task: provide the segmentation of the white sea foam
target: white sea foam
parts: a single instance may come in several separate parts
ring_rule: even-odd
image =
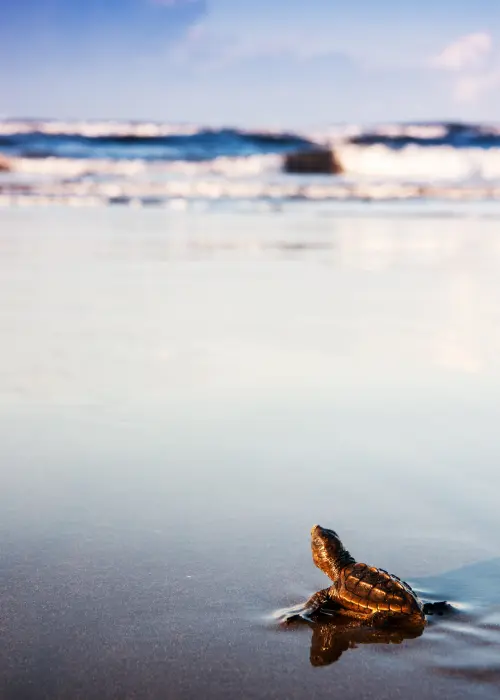
[[[9,159],[10,166],[13,172],[36,175],[52,175],[70,177],[76,177],[88,175],[100,175],[105,174],[116,175],[133,176],[145,171],[146,163],[140,160],[121,160],[117,161],[105,159],[76,159],[49,157],[47,158],[13,158]]]
[[[320,144],[329,144],[333,146],[350,141],[363,135],[370,134],[388,138],[399,138],[403,137],[417,139],[438,139],[445,138],[448,130],[447,125],[443,124],[399,124],[377,124],[373,125],[361,124],[356,124],[334,125],[329,127],[306,131],[301,134],[304,138],[309,139]]]
[[[408,146],[398,151],[383,145],[363,146],[345,144],[337,147],[335,151],[347,177],[354,178],[426,183],[439,181],[468,182],[480,180],[493,182],[500,181],[500,149],[454,148],[448,146],[430,147]],[[156,177],[162,174],[192,177],[204,177],[208,175],[216,175],[232,178],[263,176],[281,171],[282,157],[273,154],[242,157],[220,157],[203,162],[183,161],[171,161],[149,162],[137,159],[130,160],[46,158],[41,159],[19,158],[9,159],[11,169],[16,172],[28,174],[74,177],[96,174],[133,177],[138,175]]]
[[[389,182],[376,183],[371,181],[343,182],[333,178],[321,182],[305,184],[284,178],[274,182],[265,182],[259,179],[197,178],[177,178],[161,181],[143,181],[133,178],[122,179],[90,179],[42,180],[31,186],[25,183],[4,184],[0,188],[3,204],[29,200],[36,203],[46,203],[50,201],[87,204],[99,202],[104,203],[112,202],[124,204],[143,203],[160,203],[172,200],[221,200],[225,199],[272,200],[297,199],[321,201],[334,200],[378,201],[427,199],[460,200],[469,201],[485,199],[500,200],[500,185],[477,184],[469,186],[434,183],[424,186],[409,183]]]
[[[431,147],[409,146],[396,150],[383,145],[363,146],[350,144],[340,146],[335,150],[346,174],[356,177],[386,178],[404,180],[432,181],[445,180],[458,180],[467,181],[472,179],[495,180],[500,179],[500,149],[463,148],[459,149],[448,146]]]
[[[303,137],[321,144],[337,145],[364,136],[370,135],[390,139],[415,139],[423,141],[453,139],[453,125],[446,123],[425,123],[421,124],[403,123],[389,123],[385,124],[356,124],[336,125],[300,132]],[[486,124],[457,124],[458,129],[457,135],[469,133],[472,137],[487,134],[491,136],[500,136],[500,124],[490,123]]]
[[[71,121],[49,120],[45,121],[31,120],[24,121],[18,120],[5,120],[0,122],[0,135],[28,134],[34,132],[51,135],[77,135],[89,137],[116,136],[157,137],[175,135],[192,135],[200,131],[200,126],[185,124],[165,124],[153,122],[94,121],[90,120]]]
[[[8,159],[11,170],[19,173],[41,175],[53,175],[71,177],[85,176],[94,174],[99,175],[135,176],[141,174],[148,174],[152,177],[156,177],[161,174],[175,174],[193,177],[214,174],[229,177],[253,176],[272,171],[279,171],[282,163],[282,157],[274,154],[262,156],[234,157],[225,157],[221,156],[212,160],[198,162],[192,161],[146,161],[138,159],[128,160],[95,159],[47,158],[12,158]]]
[[[276,128],[250,129],[231,127],[217,127],[204,125],[177,123],[143,122],[133,122],[114,120],[77,120],[73,121],[55,120],[23,120],[8,119],[0,121],[0,135],[13,135],[28,134],[33,132],[50,135],[58,135],[69,136],[73,135],[93,138],[100,137],[132,137],[153,138],[169,136],[188,136],[195,135],[203,131],[218,130],[222,128],[234,129],[243,135],[249,135],[257,133],[263,135],[278,136],[293,132],[284,132]]]

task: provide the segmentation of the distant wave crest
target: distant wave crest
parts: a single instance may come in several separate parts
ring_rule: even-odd
[[[175,160],[198,161],[210,160],[222,156],[250,156],[259,154],[282,153],[314,146],[307,138],[290,132],[264,131],[248,131],[231,128],[217,129],[179,125],[146,124],[105,122],[29,122],[5,121],[0,123],[0,151],[10,156],[37,158],[59,157],[64,158],[80,158],[141,159],[151,161]]]

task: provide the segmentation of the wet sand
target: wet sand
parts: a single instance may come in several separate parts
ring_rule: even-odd
[[[0,210],[0,591],[0,698],[10,699],[207,698],[497,698],[500,684],[499,404],[500,372],[500,238],[495,218],[392,215],[348,215],[315,207],[289,207],[280,212],[238,212],[33,209]],[[309,529],[316,522],[337,530],[355,557],[397,573],[429,599],[453,601],[458,613],[448,618],[432,618],[422,637],[382,640],[356,630],[336,632],[330,625],[278,627],[275,612],[302,600],[328,582],[309,557]]]

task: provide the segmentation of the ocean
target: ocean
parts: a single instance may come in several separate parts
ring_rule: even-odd
[[[2,120],[0,124],[0,204],[59,202],[74,205],[99,205],[103,204],[164,205],[203,201],[212,203],[259,200],[276,204],[293,199],[321,201],[480,201],[500,199],[500,125],[456,123],[392,124],[371,126],[345,125],[308,129],[298,132],[273,130],[251,131],[241,129],[147,122]],[[332,148],[342,169],[341,175],[289,174],[282,172],[285,154],[319,148]]]

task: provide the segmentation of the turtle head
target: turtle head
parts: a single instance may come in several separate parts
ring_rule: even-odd
[[[334,581],[336,580],[341,569],[348,564],[355,561],[344,547],[339,537],[335,531],[316,525],[311,529],[311,544],[313,560],[316,566]]]

